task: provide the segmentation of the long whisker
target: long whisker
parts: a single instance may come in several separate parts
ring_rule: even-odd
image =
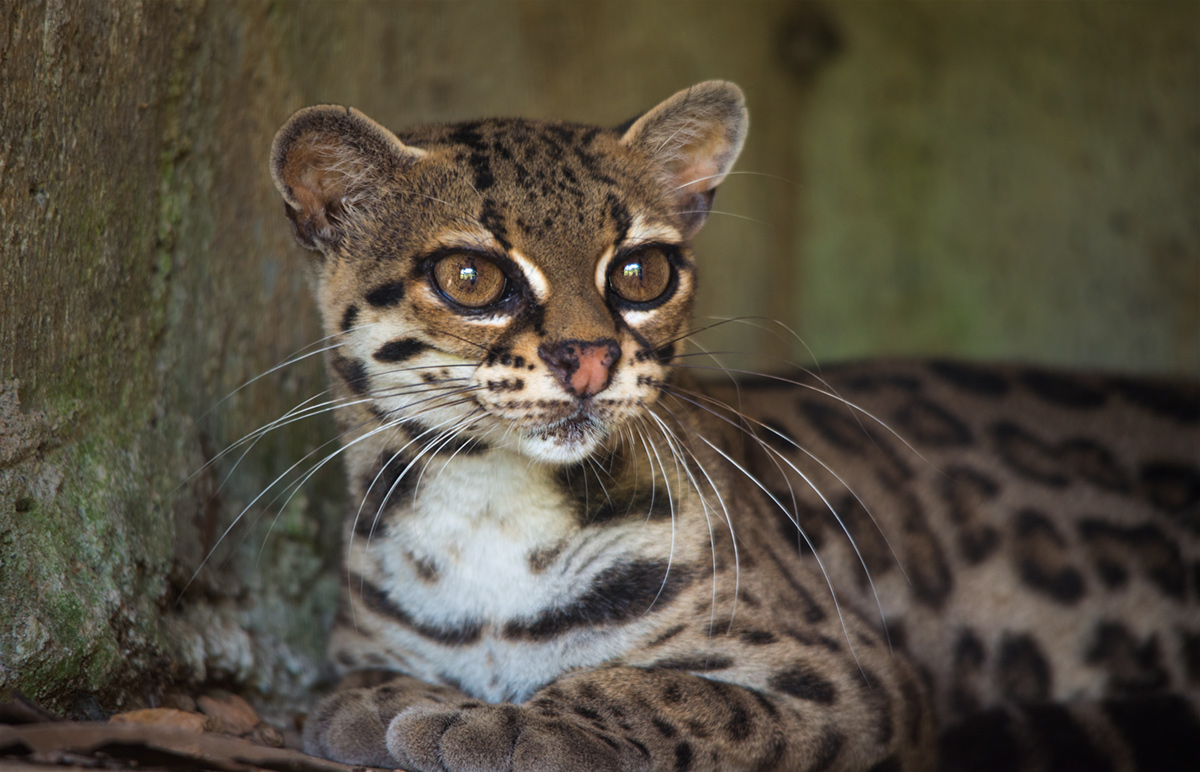
[[[830,398],[843,404],[857,414],[861,414],[870,419],[900,442],[916,456],[936,470],[933,464],[901,435],[884,421],[866,409],[850,401],[833,391],[819,388],[813,385],[782,376],[735,368],[697,365],[680,365],[663,363],[668,367],[742,374],[780,382],[803,388]]]
[[[686,452],[708,483],[718,500],[730,535],[734,558],[735,581],[728,628],[732,628],[737,608],[740,583],[740,557],[731,517],[718,487],[691,448],[651,409],[646,412],[657,424],[674,453]],[[709,534],[710,548],[713,564],[712,601],[710,605],[710,621],[709,630],[710,640],[715,630],[716,599],[717,591],[717,555],[708,502],[689,466],[685,463],[684,468],[701,504]]]
[[[846,640],[852,655],[858,665],[865,679],[867,676],[859,661],[833,582],[815,546],[794,517],[789,514],[781,502],[754,476],[742,465],[702,435],[697,435],[699,440],[703,442],[741,472],[744,476],[758,487],[791,520],[808,545],[829,589]]]
[[[317,346],[330,340],[346,335],[350,332],[368,328],[376,323],[369,323],[354,327],[350,330],[340,331],[324,337],[301,348],[276,365],[245,382],[230,392],[201,415],[201,419],[207,416],[228,400],[244,389],[265,377],[283,368],[297,363],[307,358],[339,347],[341,343],[326,346],[310,351],[305,351],[313,346]]]
[[[824,494],[808,475],[795,466],[787,457],[767,444],[752,432],[694,400],[684,397],[677,393],[669,392],[672,398],[686,402],[738,428],[755,441],[782,473],[778,463],[782,462],[804,481],[807,486],[818,496],[839,525],[846,536],[867,578],[886,636],[887,622],[880,598],[864,556],[845,522]],[[875,526],[880,533],[903,573],[903,568],[898,557],[878,523],[854,490],[839,476],[813,454],[795,443],[790,442],[832,474],[851,494],[862,505]],[[804,530],[800,527],[797,517],[785,512],[802,535]],[[787,486],[792,497],[793,512],[798,511],[790,480]],[[745,415],[738,415],[744,421],[749,421],[770,428]],[[891,645],[889,636],[889,650]]]

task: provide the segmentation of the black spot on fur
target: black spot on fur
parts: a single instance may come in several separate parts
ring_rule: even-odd
[[[409,613],[373,584],[357,576],[350,575],[348,591],[355,599],[360,600],[375,613],[388,618],[393,622],[412,630],[419,635],[437,643],[448,646],[463,646],[476,643],[480,639],[482,627],[479,623],[470,622],[456,628],[447,628],[422,624],[415,621]]]
[[[1128,475],[1121,467],[1108,449],[1088,439],[1078,438],[1063,442],[1058,451],[1063,461],[1064,466],[1078,476],[1099,487],[1116,492],[1123,493],[1128,492],[1132,486]]]
[[[1009,381],[1000,374],[978,367],[951,361],[935,361],[930,364],[930,369],[937,375],[955,387],[981,396],[992,397],[1000,397],[1006,395],[1011,387]]]
[[[978,565],[993,555],[1000,545],[1001,537],[1000,532],[990,526],[978,526],[960,533],[958,541],[959,549],[964,559],[971,565]]]
[[[1106,393],[1087,384],[1081,379],[1060,373],[1041,370],[1026,370],[1018,376],[1023,385],[1043,399],[1054,404],[1079,409],[1094,409],[1102,406],[1107,398]]]
[[[422,558],[410,553],[405,552],[404,556],[412,566],[419,580],[427,584],[431,584],[436,583],[439,579],[439,572],[436,563],[430,559]]]
[[[773,643],[777,640],[776,634],[768,630],[756,629],[742,630],[739,636],[742,641],[748,644],[757,646],[766,645]]]
[[[610,624],[623,624],[640,617],[653,609],[666,609],[681,591],[692,582],[692,571],[679,565],[671,566],[664,560],[643,560],[613,565],[600,572],[587,591],[568,605],[547,610],[528,622],[512,621],[504,629],[504,636],[510,639],[547,640],[576,628]]]
[[[539,574],[543,572],[555,562],[565,546],[566,542],[562,541],[551,546],[531,551],[528,557],[528,562],[532,573]]]
[[[816,624],[825,620],[827,615],[823,609],[816,603],[814,598],[802,582],[798,581],[789,568],[773,551],[768,554],[779,571],[792,590],[796,599],[803,605],[804,620],[811,624]]]
[[[402,301],[405,293],[405,286],[403,282],[398,281],[377,286],[364,295],[368,303],[373,306],[382,308],[396,306]]]
[[[831,444],[860,456],[870,454],[872,460],[879,464],[879,470],[886,483],[895,484],[911,479],[912,471],[899,457],[893,448],[883,437],[855,419],[848,407],[834,406],[808,399],[801,399],[797,405],[814,428]]]
[[[421,353],[428,348],[425,344],[418,340],[411,338],[403,338],[387,342],[373,353],[373,357],[380,362],[396,364],[406,361]]]
[[[484,198],[478,219],[481,225],[491,233],[501,245],[505,251],[511,250],[512,245],[508,237],[507,228],[503,214],[494,199]]]
[[[943,408],[926,399],[913,398],[893,414],[896,430],[902,437],[936,447],[950,447],[968,445],[974,441],[970,431],[964,423]]]
[[[1016,424],[1004,420],[995,424],[991,430],[992,437],[999,455],[1013,470],[1022,476],[1053,487],[1065,487],[1068,483],[1068,478],[1063,474],[1059,455],[1051,448]]]
[[[997,687],[1005,699],[1016,702],[1035,702],[1048,700],[1051,692],[1051,671],[1036,642],[1030,635],[1005,635],[1001,638],[995,662]]]
[[[941,482],[941,493],[948,506],[951,520],[958,526],[957,541],[959,550],[968,563],[976,565],[994,554],[1001,541],[999,532],[991,526],[979,522],[978,514],[998,493],[999,487],[991,478],[971,468],[959,466],[948,468]]]
[[[1147,496],[1155,506],[1180,520],[1185,527],[1194,534],[1200,534],[1200,470],[1193,466],[1180,463],[1163,461],[1144,464],[1140,471],[1140,483]]]
[[[980,707],[979,690],[986,654],[983,644],[971,630],[964,630],[960,634],[954,648],[952,681],[950,693],[951,707],[956,715],[965,715],[978,711]]]
[[[1169,677],[1163,666],[1159,644],[1156,636],[1152,635],[1140,643],[1127,628],[1117,622],[1103,621],[1096,626],[1093,638],[1084,658],[1089,664],[1104,668],[1108,673],[1107,685],[1110,694],[1121,696],[1131,696],[1151,693],[1160,690],[1168,684]]]
[[[1102,520],[1086,519],[1079,524],[1080,534],[1094,560],[1101,579],[1107,586],[1114,588],[1124,586],[1129,576],[1127,563],[1132,562],[1164,593],[1174,598],[1183,599],[1186,589],[1186,568],[1180,547],[1159,528],[1151,523],[1130,527],[1116,526]]]
[[[1017,514],[1015,525],[1015,555],[1020,577],[1029,586],[1061,603],[1070,604],[1076,603],[1084,593],[1084,580],[1080,572],[1067,563],[1068,558],[1065,540],[1045,514],[1027,508]]]
[[[662,736],[666,738],[671,738],[677,735],[678,731],[675,726],[658,716],[651,716],[651,722]]]
[[[684,740],[676,745],[675,750],[675,764],[674,768],[675,772],[685,772],[692,768],[693,758],[693,751],[691,745]]]
[[[1109,718],[1122,734],[1133,752],[1136,768],[1143,770],[1200,770],[1200,744],[1195,741],[1200,735],[1200,723],[1187,700],[1177,695],[1157,695],[1135,699],[1105,701],[1104,708]]]
[[[726,669],[733,666],[733,660],[726,656],[714,654],[707,656],[681,657],[657,660],[651,666],[659,669],[695,672],[705,672]]]
[[[819,675],[807,665],[798,663],[791,667],[777,673],[769,679],[768,684],[773,690],[798,698],[825,705],[832,705],[837,694],[832,683]]]
[[[741,742],[750,736],[754,728],[754,723],[749,711],[740,704],[732,704],[730,708],[730,714],[723,727],[726,736],[733,742]]]
[[[483,193],[492,187],[495,179],[492,171],[490,158],[486,155],[482,153],[472,153],[468,159],[468,163],[471,167],[474,173],[474,187],[478,192]]]
[[[1114,378],[1110,384],[1128,401],[1140,407],[1167,419],[1185,424],[1200,423],[1200,390],[1189,384],[1169,384],[1126,378]]]
[[[894,734],[893,723],[892,699],[890,690],[885,687],[874,673],[864,667],[860,673],[856,667],[849,676],[858,683],[864,704],[869,708],[873,716],[872,723],[876,728],[876,736],[875,741],[882,746],[890,745]]]
[[[796,438],[786,427],[779,423],[768,419],[763,421],[763,427],[759,434],[767,444],[784,453],[793,453],[801,446]]]
[[[353,393],[362,396],[367,394],[369,390],[369,381],[367,372],[364,365],[360,360],[347,358],[339,354],[334,354],[330,360],[335,373],[343,380]]]
[[[670,628],[659,635],[648,643],[646,647],[653,647],[661,645],[675,637],[686,629],[686,624],[680,624]]]
[[[343,315],[340,328],[344,332],[348,332],[354,327],[357,322],[359,311],[358,306],[351,304],[346,309]]]
[[[387,452],[385,462],[382,457],[367,475],[363,475],[360,483],[365,494],[360,511],[355,511],[354,532],[360,536],[371,538],[385,534],[386,522],[384,516],[389,504],[397,504],[404,501],[413,488],[413,478],[407,475],[402,476],[409,461],[399,452]]]
[[[898,498],[900,524],[906,533],[901,563],[907,567],[912,590],[916,598],[931,608],[941,608],[953,587],[953,577],[938,537],[926,520],[922,503],[910,493],[906,493]]]
[[[814,751],[814,761],[809,769],[815,772],[822,772],[830,768],[838,756],[845,742],[845,736],[833,728],[825,727],[820,731],[816,740],[816,747]]]

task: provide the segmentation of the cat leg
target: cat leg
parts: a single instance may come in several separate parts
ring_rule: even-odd
[[[310,754],[351,764],[381,767],[393,767],[397,764],[387,751],[385,736],[389,724],[394,717],[411,705],[452,704],[458,706],[472,702],[465,694],[452,688],[428,684],[410,676],[384,671],[358,671],[346,677],[332,694],[321,700],[309,715],[304,728],[304,748]]]
[[[481,772],[501,769],[516,772],[569,772],[573,770],[689,770],[696,772],[734,770],[928,770],[932,760],[927,748],[932,733],[923,701],[911,717],[902,704],[889,706],[889,719],[897,729],[880,736],[877,711],[849,694],[835,706],[764,689],[753,689],[678,671],[627,667],[615,667],[566,675],[521,705],[423,699],[408,706],[392,720],[386,731],[387,749],[402,766],[423,772]]]

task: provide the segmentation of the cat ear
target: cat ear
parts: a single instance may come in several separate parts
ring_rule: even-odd
[[[394,134],[353,108],[322,105],[305,108],[295,113],[277,133],[271,150],[271,175],[282,196],[298,242],[307,249],[326,252],[341,239],[345,227],[358,212],[358,206],[402,170],[425,154],[422,150],[404,145]]]
[[[621,137],[621,143],[649,155],[660,180],[674,200],[685,231],[684,238],[690,238],[702,225],[710,209],[715,189],[731,169],[743,145],[749,121],[742,92],[736,85],[725,81],[708,81],[676,94],[633,122]]]

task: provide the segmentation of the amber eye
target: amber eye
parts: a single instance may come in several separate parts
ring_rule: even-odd
[[[638,251],[620,260],[616,261],[609,271],[609,284],[612,292],[622,299],[632,303],[646,303],[656,299],[666,292],[670,285],[673,269],[669,259],[660,249],[648,248]]]
[[[477,255],[462,253],[444,257],[436,263],[433,269],[433,278],[439,290],[457,304],[470,308],[484,308],[494,303],[502,297],[506,286],[506,277],[499,267],[492,261]]]

